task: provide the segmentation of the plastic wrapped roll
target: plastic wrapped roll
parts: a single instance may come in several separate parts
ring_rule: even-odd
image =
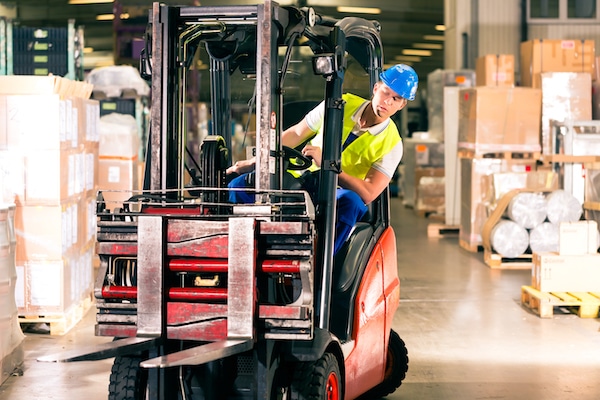
[[[529,232],[529,244],[531,251],[536,253],[549,252],[559,252],[559,225],[548,222],[544,222],[533,229]]]
[[[504,257],[513,258],[520,256],[525,253],[529,245],[529,234],[527,230],[515,221],[504,219],[498,222],[492,229],[490,236],[490,242],[493,249],[499,254]]]
[[[547,204],[545,196],[541,193],[525,192],[517,193],[509,204],[507,210],[507,216],[513,221],[517,223],[524,228],[531,229],[545,221],[547,214]]]
[[[574,222],[580,220],[583,212],[582,206],[575,196],[570,193],[563,190],[558,190],[548,194],[546,199],[547,207],[547,216],[549,221],[556,224],[563,222]]]

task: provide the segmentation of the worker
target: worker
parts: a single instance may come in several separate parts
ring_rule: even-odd
[[[406,106],[408,102],[414,100],[418,85],[418,76],[412,67],[398,63],[380,74],[380,80],[374,85],[371,99],[367,100],[352,94],[344,94],[344,116],[342,137],[341,170],[338,180],[339,187],[336,194],[337,204],[337,215],[334,254],[341,248],[354,226],[367,212],[367,205],[377,198],[389,184],[402,158],[403,148],[399,132],[391,117]],[[303,155],[313,160],[312,170],[320,168],[322,160],[322,151],[321,146],[324,115],[324,103],[323,101],[300,121],[283,132],[281,138],[282,145],[294,148],[311,139],[301,150]],[[241,188],[248,187],[247,173],[254,169],[255,159],[249,159],[237,162],[227,169],[227,174],[241,174],[229,182],[229,188]],[[230,191],[230,201],[237,203],[252,202],[254,198],[244,191]],[[317,193],[313,184],[304,188],[310,191]]]

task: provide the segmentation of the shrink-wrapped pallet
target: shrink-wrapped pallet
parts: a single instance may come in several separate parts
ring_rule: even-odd
[[[559,225],[548,222],[544,222],[529,231],[529,243],[531,251],[535,253],[550,252],[558,252],[559,246]]]
[[[564,190],[556,190],[546,196],[547,210],[547,217],[550,222],[557,224],[561,222],[573,222],[578,221],[581,217],[583,212],[582,205],[574,195]]]
[[[506,219],[503,219],[498,222],[491,231],[490,238],[491,245],[494,250],[503,257],[512,258],[518,257],[525,253],[529,245],[529,235],[526,229],[514,221]]]
[[[547,206],[544,194],[532,192],[521,192],[514,196],[514,197],[510,202],[507,209],[507,216],[513,221],[517,223],[524,228],[529,229],[534,228],[546,220],[547,213]]]

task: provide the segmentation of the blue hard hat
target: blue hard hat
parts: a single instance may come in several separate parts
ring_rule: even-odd
[[[384,83],[400,96],[410,101],[414,100],[418,86],[418,75],[412,67],[404,64],[397,64],[381,73],[380,78]]]

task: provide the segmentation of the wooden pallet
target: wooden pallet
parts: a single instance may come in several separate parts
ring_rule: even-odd
[[[458,235],[459,231],[459,225],[447,225],[439,223],[429,223],[427,231],[428,237],[433,238],[439,238]]]
[[[518,257],[512,258],[503,257],[499,254],[484,248],[484,262],[492,269],[531,269],[533,265],[532,262],[532,254],[524,254]]]
[[[531,160],[533,161],[541,159],[541,153],[538,151],[530,151],[508,150],[498,150],[494,151],[490,150],[472,149],[467,149],[463,148],[458,150],[458,156],[461,158],[491,158],[496,159],[519,160]]]
[[[464,240],[460,239],[459,238],[459,243],[460,247],[470,252],[476,253],[484,249],[481,243],[470,243]]]
[[[63,313],[57,314],[31,315],[19,316],[18,320],[20,324],[32,324],[47,323],[50,327],[50,335],[64,335],[80,321],[90,308],[92,304],[92,298],[91,295],[78,304],[73,306],[67,311]]]
[[[575,310],[577,315],[581,318],[597,318],[600,307],[600,293],[592,292],[541,292],[530,286],[522,286],[521,295],[521,303],[525,306],[533,311],[542,318],[552,318],[554,315],[554,307],[563,307],[571,310]]]

